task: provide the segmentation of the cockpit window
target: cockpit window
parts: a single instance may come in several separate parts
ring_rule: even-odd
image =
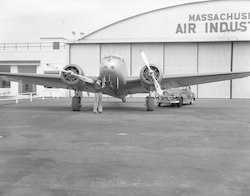
[[[110,57],[112,56],[107,56],[102,59],[105,59],[112,58]]]
[[[112,56],[107,56],[102,59],[116,59],[124,63],[125,63],[124,59],[122,57],[114,55],[110,55]]]
[[[124,63],[124,61],[122,57],[114,55],[111,56],[113,57],[111,58],[116,59]]]
[[[125,62],[123,58],[122,57],[121,60],[124,64]]]

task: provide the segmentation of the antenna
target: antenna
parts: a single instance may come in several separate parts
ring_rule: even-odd
[[[74,37],[74,40],[76,38],[76,34],[73,30],[72,33]]]

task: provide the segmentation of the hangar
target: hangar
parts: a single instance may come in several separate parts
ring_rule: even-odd
[[[67,64],[78,64],[87,75],[97,75],[99,68],[99,64],[102,58],[111,54],[116,54],[123,57],[128,67],[129,75],[139,75],[141,69],[144,65],[140,55],[140,49],[145,52],[150,62],[156,64],[162,68],[164,74],[179,74],[192,73],[215,72],[242,71],[250,70],[250,14],[249,9],[250,5],[250,1],[239,0],[225,1],[213,1],[208,1],[190,2],[188,3],[175,5],[137,15],[112,24],[87,35],[76,41],[68,42],[66,48]],[[192,88],[198,98],[250,98],[250,77],[241,79],[194,86]]]

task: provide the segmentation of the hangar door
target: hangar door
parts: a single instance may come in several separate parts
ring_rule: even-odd
[[[164,74],[168,75],[183,74],[189,74],[196,73],[198,72],[197,57],[197,52],[198,44],[196,43],[166,43],[165,46],[165,52],[164,56],[165,60]],[[192,87],[191,85],[192,92],[194,92],[197,96],[197,85],[193,85]]]
[[[86,75],[98,75],[99,71],[100,55],[100,44],[81,44],[77,45],[71,45],[70,52],[69,64],[75,64],[81,67],[83,71]]]
[[[233,45],[233,71],[250,71],[250,42],[234,42]],[[248,78],[236,79],[238,80],[233,80],[232,85],[232,98],[250,98],[250,87],[249,89],[250,83],[250,77],[246,77]]]
[[[224,43],[199,43],[198,50],[198,73],[225,72],[230,72],[231,66],[231,43],[226,42],[226,43],[222,42]],[[198,98],[230,98],[230,81],[223,81],[221,82],[212,83],[206,84],[198,85]]]

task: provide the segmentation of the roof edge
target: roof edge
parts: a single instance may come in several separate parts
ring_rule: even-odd
[[[192,1],[194,0],[189,0],[192,2],[181,3],[174,5],[170,5],[166,7],[156,9],[145,12],[131,16],[127,18],[117,21],[106,26],[102,27],[101,28],[94,31],[84,36],[77,40],[75,41],[79,41],[83,40],[93,34],[109,27],[121,22],[134,18],[138,16],[146,14],[157,11],[169,8],[172,8],[180,6],[194,4],[207,2],[211,1],[215,1],[213,0],[198,0],[195,2]],[[227,1],[225,0],[216,0],[219,1]]]

